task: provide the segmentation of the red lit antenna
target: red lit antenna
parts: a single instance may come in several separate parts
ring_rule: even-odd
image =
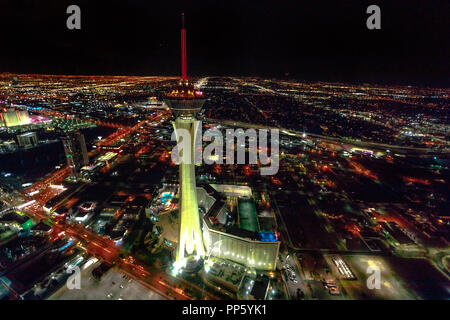
[[[187,69],[186,50],[186,32],[184,20],[184,13],[181,13],[182,26],[181,33],[181,59],[182,75],[182,79],[187,79]]]

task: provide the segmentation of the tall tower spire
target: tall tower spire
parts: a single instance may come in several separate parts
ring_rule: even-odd
[[[181,20],[182,24],[181,33],[181,57],[182,79],[187,79],[187,67],[186,48],[186,32],[184,18],[184,13],[181,13]]]
[[[184,25],[184,15],[182,13],[181,48],[182,78],[178,86],[166,94],[165,100],[175,117],[175,121],[172,122],[176,135],[177,143],[186,145],[182,148],[182,154],[179,164],[179,207],[180,223],[179,236],[175,262],[173,272],[178,273],[183,269],[184,271],[193,270],[201,265],[202,258],[204,258],[205,254],[197,196],[195,171],[196,153],[195,147],[197,135],[200,129],[200,123],[196,119],[196,114],[200,111],[205,99],[202,92],[195,89],[193,85],[187,80],[186,63],[186,31]]]

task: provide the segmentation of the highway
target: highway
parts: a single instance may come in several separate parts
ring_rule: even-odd
[[[423,148],[404,146],[393,145],[367,141],[360,141],[337,137],[327,136],[317,134],[302,132],[280,127],[271,127],[271,126],[255,124],[230,120],[226,120],[205,118],[201,120],[214,123],[217,122],[233,127],[263,129],[279,129],[281,134],[283,134],[300,138],[306,138],[304,137],[319,139],[326,141],[354,146],[371,148],[384,151],[388,149],[391,153],[412,154],[416,154],[434,156],[439,154],[446,155],[450,154],[450,150],[446,149],[440,150],[436,150],[428,148]]]

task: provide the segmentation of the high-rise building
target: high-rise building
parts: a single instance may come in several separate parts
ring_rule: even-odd
[[[202,236],[198,206],[196,188],[194,149],[199,122],[195,121],[195,116],[200,110],[205,100],[202,93],[194,88],[187,78],[186,71],[186,31],[184,27],[184,14],[182,14],[181,45],[181,53],[182,76],[177,87],[168,93],[165,99],[169,107],[174,114],[176,119],[173,123],[178,144],[180,141],[180,131],[184,130],[190,134],[190,148],[181,152],[186,152],[190,155],[182,155],[179,167],[179,198],[180,226],[177,253],[175,267],[176,272],[185,267],[192,261],[198,261],[204,257],[205,253]]]
[[[17,136],[19,146],[24,147],[29,147],[36,146],[38,142],[36,133],[34,132],[28,132]]]
[[[81,167],[88,165],[89,161],[85,140],[84,135],[78,131],[73,132],[69,132],[64,136],[60,139],[62,140],[68,165],[71,171],[71,176],[78,178],[80,171]]]

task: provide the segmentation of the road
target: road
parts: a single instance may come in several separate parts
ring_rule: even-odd
[[[280,127],[271,127],[266,125],[262,125],[229,120],[214,119],[208,118],[202,119],[209,122],[219,122],[223,124],[235,127],[261,129],[276,129],[280,130],[280,133],[301,138],[305,138],[305,136],[309,138],[314,138],[332,142],[361,147],[365,147],[383,150],[389,149],[393,153],[399,153],[406,154],[411,151],[414,154],[418,154],[433,156],[440,154],[449,154],[449,149],[437,150],[428,148],[424,148],[393,145],[367,141],[360,141],[316,134],[302,132]]]
[[[204,295],[205,299],[219,299],[218,297],[208,293],[205,294],[204,289],[179,277],[177,278],[168,275],[162,270],[155,267],[145,267],[134,262],[134,259],[123,259],[119,258],[120,248],[115,245],[113,241],[86,229],[81,224],[71,224],[64,222],[53,222],[41,206],[61,192],[54,192],[55,189],[51,185],[59,184],[66,178],[69,173],[68,167],[56,171],[48,177],[27,189],[23,193],[24,201],[37,200],[33,205],[23,208],[24,211],[35,220],[40,221],[45,221],[53,226],[52,238],[55,239],[61,237],[70,237],[79,241],[79,245],[88,253],[102,260],[117,266],[131,278],[134,279],[142,285],[156,292],[167,299],[175,299],[180,300],[193,299],[186,292],[197,292],[199,297]],[[141,121],[132,128],[120,129],[115,133],[103,140],[101,144],[112,143],[132,133],[140,128],[146,121]],[[145,120],[158,121],[166,114],[167,109]],[[28,193],[38,191],[35,195],[29,196]]]
[[[297,282],[294,281],[289,278],[289,273],[283,270],[285,280],[287,288],[290,298],[294,300],[302,297],[299,296],[300,290],[304,294],[304,298],[307,299],[311,296],[311,292],[306,283],[298,268],[297,264],[295,263],[294,259],[291,254],[286,255],[281,252],[279,262],[280,266],[286,266],[284,267],[290,266],[294,272],[296,277],[295,279]]]

